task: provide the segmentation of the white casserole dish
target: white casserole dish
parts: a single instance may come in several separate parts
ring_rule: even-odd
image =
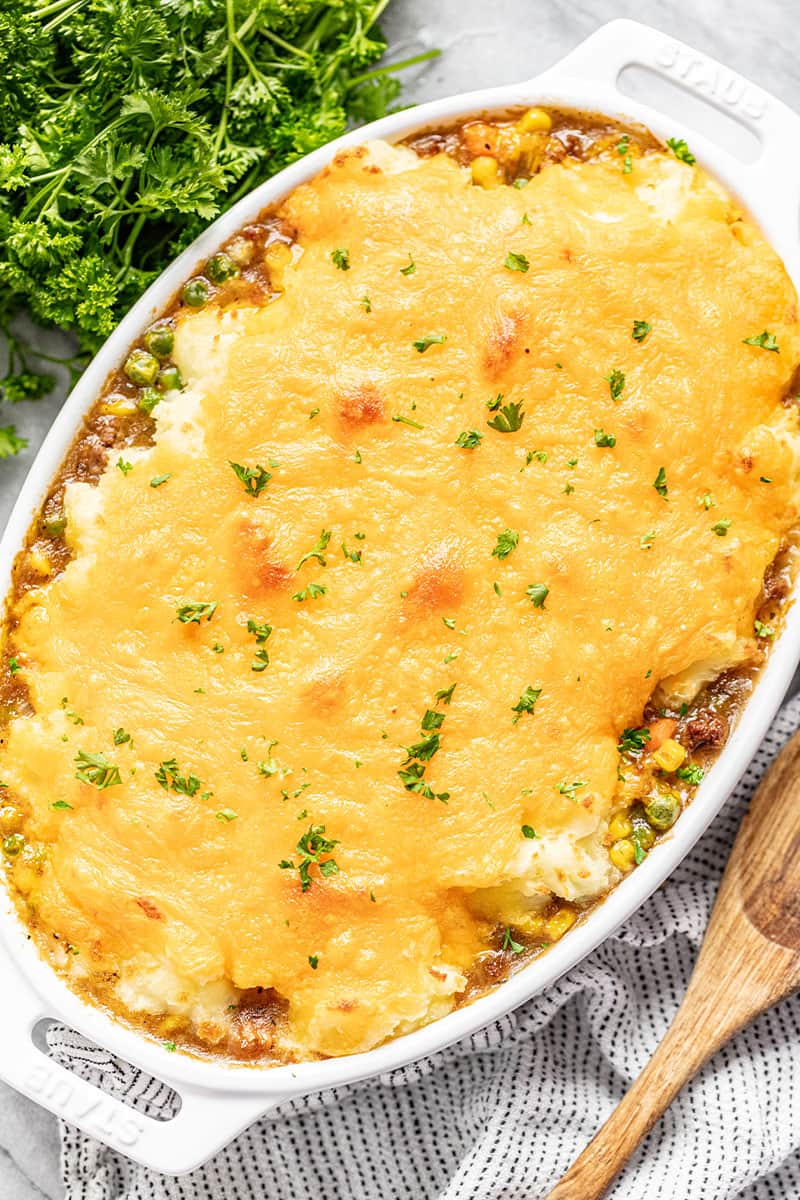
[[[170,1054],[163,1046],[123,1026],[77,997],[39,956],[16,915],[6,889],[0,889],[0,1077],[59,1116],[135,1160],[166,1174],[183,1174],[204,1162],[260,1115],[283,1100],[384,1073],[439,1050],[502,1016],[551,984],[599,944],[663,882],[714,818],[746,767],[772,719],[800,658],[800,606],[795,605],[734,733],[688,809],[642,865],[561,942],[488,995],[426,1027],[363,1054],[319,1062],[268,1068],[246,1067]],[[798,227],[800,164],[789,152],[800,143],[800,118],[769,94],[679,42],[638,23],[622,20],[606,24],[561,62],[531,81],[452,97],[396,114],[350,134],[295,164],[245,197],[211,226],[149,289],[100,351],[65,404],[34,463],[0,543],[0,590],[8,592],[13,562],[33,516],[108,373],[201,261],[259,212],[320,170],[338,149],[370,138],[398,139],[416,130],[479,111],[538,104],[592,111],[640,122],[661,137],[685,137],[699,161],[743,202],[781,256],[796,287],[800,290]],[[48,1017],[62,1020],[95,1042],[171,1085],[181,1097],[180,1113],[170,1121],[154,1121],[99,1090],[48,1058],[31,1038],[37,1024]],[[745,162],[693,126],[626,97],[617,86],[621,72],[632,65],[673,83],[734,119],[749,143],[761,144],[755,161]]]

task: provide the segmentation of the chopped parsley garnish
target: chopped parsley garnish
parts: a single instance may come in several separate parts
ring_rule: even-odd
[[[326,566],[326,560],[324,553],[331,539],[332,533],[323,528],[313,548],[301,557],[294,571],[298,572],[305,562],[315,558],[322,567]]]
[[[632,334],[633,340],[639,342],[643,342],[651,331],[652,327],[647,321],[639,320],[634,320]]]
[[[407,762],[416,759],[422,762],[429,762],[438,751],[440,747],[440,736],[438,732],[433,731],[428,733],[417,742],[405,748],[407,755]],[[440,714],[443,720],[445,714]],[[425,727],[424,724],[422,727],[424,732]]]
[[[670,138],[665,141],[667,145],[672,151],[677,159],[689,165],[694,165],[696,161],[695,157],[689,149],[685,139]]]
[[[511,950],[512,953],[519,954],[523,952],[524,946],[513,939],[510,927],[506,927],[505,929],[502,947],[503,950]]]
[[[526,589],[526,595],[535,608],[544,608],[545,601],[549,593],[549,587],[542,583],[530,584]]]
[[[120,457],[117,462],[116,465],[123,475],[126,475],[133,470],[133,464],[124,460]]]
[[[224,646],[218,642],[214,642],[212,646],[213,653],[219,654],[224,653]]]
[[[427,709],[421,723],[421,728],[423,732],[438,731],[441,727],[445,719],[446,714],[440,713],[435,710]]]
[[[525,273],[529,270],[529,262],[525,255],[514,252],[509,252],[504,262],[504,266],[507,270]]]
[[[773,481],[773,479],[762,475],[759,477],[761,482],[767,484],[771,484]]]
[[[312,824],[296,843],[296,851],[299,858],[297,865],[292,860],[282,860],[278,865],[280,869],[298,870],[302,891],[307,892],[312,885],[311,866],[316,865],[322,878],[329,878],[339,872],[339,867],[332,857],[322,859],[320,855],[329,855],[340,842],[325,837],[326,826]]]
[[[414,274],[416,269],[415,263],[411,255],[409,253],[409,264],[405,267],[400,269],[400,273],[405,276],[409,276]]]
[[[702,768],[695,764],[688,763],[678,768],[675,773],[677,777],[693,786],[698,786],[704,777],[704,772]]]
[[[366,536],[363,532],[355,532],[353,536],[357,540],[364,540]]]
[[[176,608],[177,618],[181,623],[196,623],[200,624],[203,620],[210,621],[214,614],[218,605],[218,602],[190,602]]]
[[[348,550],[345,543],[342,542],[341,546],[344,557],[354,563],[359,564],[362,562],[362,550]]]
[[[697,504],[707,510],[711,508],[709,507],[715,506],[715,502],[714,502],[710,492],[706,492],[703,496],[698,499]]]
[[[52,809],[59,811],[73,810],[73,806],[64,800],[56,800],[51,805]]]
[[[461,432],[455,441],[455,445],[461,448],[470,449],[474,449],[479,447],[483,436],[480,432],[473,430]]]
[[[357,464],[361,464],[362,458],[360,450],[356,449],[354,456],[354,460]]]
[[[369,297],[365,295],[361,298],[360,302],[366,312],[369,313],[372,311],[372,307],[371,302]]]
[[[158,475],[151,478],[149,486],[152,488],[157,488],[166,482],[171,478],[171,473],[166,473],[164,474]]]
[[[172,1053],[176,1052],[177,1047],[175,1042],[171,1040],[163,1041],[164,1048],[167,1052]]]
[[[625,728],[621,736],[617,749],[620,754],[631,754],[642,750],[650,739],[651,735],[649,729],[645,727],[639,727],[637,728]]]
[[[594,439],[596,446],[603,448],[613,448],[616,444],[616,437],[612,434],[607,433],[600,428],[595,428],[594,433]]]
[[[647,549],[651,548],[656,536],[656,531],[652,529],[649,530],[640,537],[640,547]]]
[[[216,819],[222,822],[230,822],[237,819],[238,815],[235,811],[229,808],[224,808],[216,812]]]
[[[310,583],[306,588],[293,594],[292,599],[301,603],[307,600],[313,600],[325,595],[328,588],[324,585],[319,585],[315,583]]]
[[[418,430],[422,430],[425,426],[401,414],[393,414],[392,420],[397,423],[402,423]]]
[[[541,694],[542,688],[534,688],[528,684],[521,694],[517,702],[511,709],[516,715],[512,720],[512,724],[517,724],[523,714],[526,713],[533,714],[535,709],[535,705]]]
[[[256,498],[265,489],[271,478],[271,473],[257,464],[253,468],[242,465],[229,460],[229,464],[237,477],[244,486],[247,493]]]
[[[766,330],[758,335],[743,339],[743,343],[749,345],[758,347],[770,351],[779,352],[779,346],[775,335]]]
[[[614,401],[618,401],[621,396],[625,385],[625,374],[620,370],[616,368],[610,371],[609,376],[603,378],[608,382],[611,396]]]
[[[630,152],[630,140],[628,134],[623,134],[616,148],[618,153],[623,159],[623,174],[630,174],[632,171],[632,158]]]
[[[120,745],[131,742],[131,735],[121,727],[114,731],[113,740],[115,745]]]
[[[308,961],[310,966],[312,970],[316,970],[318,967],[319,958],[318,955],[308,955]]]
[[[427,708],[421,722],[422,737],[419,742],[405,748],[407,756],[400,769],[398,775],[405,789],[430,799],[438,799],[445,803],[449,800],[449,792],[435,793],[424,778],[427,766],[440,748],[440,731],[447,715]],[[449,706],[456,684],[445,690],[436,693],[436,703],[443,702]]]
[[[347,249],[337,248],[331,252],[331,259],[335,266],[342,271],[346,271],[350,269],[349,251]]]
[[[564,781],[557,785],[557,791],[561,794],[567,796],[570,800],[575,801],[577,791],[587,786],[587,781],[579,779],[570,782]]]
[[[269,664],[269,655],[265,647],[266,643],[273,631],[273,627],[265,622],[259,622],[250,617],[247,622],[247,631],[256,637],[257,649],[251,664],[251,669],[255,672],[263,672]]]
[[[74,760],[75,765],[77,766],[76,777],[79,781],[95,786],[100,790],[122,783],[118,767],[108,761],[102,753],[95,754],[79,751]]]
[[[667,499],[668,495],[668,487],[665,469],[662,465],[658,470],[657,475],[653,483],[653,487],[662,498]]]
[[[21,668],[17,658],[12,656],[8,661],[9,671],[12,675],[16,674]]]
[[[502,393],[491,398],[486,401],[486,407],[491,411],[496,411],[500,406],[504,398]]]
[[[459,657],[460,651],[456,650],[449,653],[445,657],[442,662],[446,665],[453,661]]]
[[[518,431],[521,427],[525,416],[521,402],[506,404],[497,411],[492,419],[487,421],[488,426],[499,432],[507,433]]]
[[[521,830],[523,837],[530,840],[538,839],[538,835],[533,827],[527,824],[522,824]]]
[[[412,346],[420,353],[424,353],[431,345],[443,344],[446,340],[446,335],[426,335],[414,341]]]
[[[506,528],[497,537],[497,542],[490,555],[501,561],[508,557],[517,546],[519,542],[520,534],[516,531]]]
[[[758,638],[770,639],[775,637],[775,629],[757,619],[754,622],[754,630]]]
[[[309,416],[309,420],[313,420],[321,411],[319,407],[315,407],[310,411]]]
[[[197,793],[202,785],[201,779],[192,774],[181,776],[177,760],[173,758],[161,762],[158,769],[154,774],[157,781],[165,790],[171,790],[179,794],[183,794],[191,797]]]
[[[443,617],[443,622],[448,629],[453,630],[455,629],[456,622],[454,618]]]
[[[712,531],[718,536],[723,537],[727,535],[727,532],[732,523],[731,519],[721,519],[712,526]]]

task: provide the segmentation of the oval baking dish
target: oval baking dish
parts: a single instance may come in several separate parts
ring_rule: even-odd
[[[692,803],[669,834],[626,879],[565,938],[486,995],[424,1027],[368,1051],[336,1059],[243,1070],[233,1064],[175,1055],[82,1001],[38,957],[4,892],[2,930],[5,988],[0,1072],[7,1081],[109,1144],[160,1171],[178,1173],[195,1167],[266,1109],[284,1099],[386,1071],[438,1049],[497,1018],[549,984],[607,936],[669,873],[712,819],[746,765],[772,717],[794,669],[800,646],[800,620],[792,607],[739,722]],[[599,112],[614,120],[639,122],[661,138],[688,139],[700,162],[743,203],[780,255],[795,286],[800,275],[796,243],[798,170],[785,160],[784,147],[800,127],[798,119],[774,99],[672,40],[631,22],[617,22],[601,30],[560,65],[528,84],[448,99],[388,118],[312,155],[253,192],[217,222],[162,275],[120,326],[88,369],[62,411],[36,461],[10,521],[0,551],[4,590],[8,591],[13,561],[26,535],[32,512],[38,508],[84,417],[133,341],[162,313],[185,280],[244,225],[318,173],[337,152],[372,138],[398,141],[424,129],[447,126],[472,114],[531,106]],[[45,1016],[63,1019],[88,1037],[174,1086],[183,1101],[179,1115],[163,1125],[135,1113],[48,1060],[31,1041],[31,1030]],[[696,92],[749,129],[761,144],[761,154],[752,165],[740,162],[695,131],[621,96],[615,84],[624,67],[639,64]],[[181,792],[188,784],[172,766],[160,785]],[[525,257],[509,254],[508,270],[527,271]],[[443,337],[431,337],[413,345],[421,354]],[[347,251],[335,251],[334,264],[348,271]],[[302,559],[316,558],[324,566],[325,543]],[[662,497],[667,490],[660,470],[654,485]],[[444,717],[430,712],[432,726],[438,730]],[[225,808],[217,815],[230,822],[237,814]],[[580,779],[562,790],[573,792],[586,784]],[[519,717],[537,701],[532,694],[528,707],[514,708]],[[714,531],[725,537],[728,525],[722,520]],[[530,599],[540,608],[548,591]],[[198,623],[211,612],[185,617]],[[754,340],[763,351],[777,347]],[[167,475],[150,482],[157,488]]]

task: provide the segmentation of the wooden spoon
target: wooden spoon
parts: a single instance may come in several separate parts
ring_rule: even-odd
[[[684,1001],[656,1052],[606,1122],[546,1200],[600,1200],[627,1161],[684,1085],[720,1047],[756,1016],[800,987],[800,732],[788,742],[756,792],[738,834]]]

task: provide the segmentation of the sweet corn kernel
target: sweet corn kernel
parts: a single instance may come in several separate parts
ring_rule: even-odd
[[[527,133],[537,131],[550,131],[552,124],[551,118],[548,113],[543,109],[534,107],[530,109],[517,121],[516,126],[521,133]]]
[[[626,872],[630,871],[633,867],[635,863],[635,848],[633,842],[628,839],[622,839],[615,842],[610,849],[609,856],[613,865],[621,871]]]
[[[44,577],[48,577],[52,575],[53,571],[53,566],[49,558],[44,553],[34,548],[29,554],[27,558],[27,565],[38,574]]]
[[[574,924],[577,919],[577,911],[565,907],[561,909],[547,920],[545,926],[545,936],[550,942],[554,942],[560,939]]]
[[[277,241],[271,243],[266,249],[264,253],[264,260],[271,269],[281,269],[289,265],[292,259],[292,252],[290,246],[283,242]]]
[[[137,407],[136,400],[121,393],[113,393],[106,398],[100,406],[103,413],[120,416],[130,415],[136,411]]]
[[[11,805],[7,805],[0,808],[0,834],[5,835],[12,833],[19,832],[24,824],[24,816],[21,810]]]
[[[686,757],[686,751],[674,738],[667,738],[658,749],[652,753],[652,760],[662,771],[672,772],[682,765]]]
[[[630,837],[633,831],[633,826],[626,811],[620,811],[612,816],[609,822],[608,833],[613,841]]]
[[[472,180],[474,184],[486,188],[498,186],[502,182],[497,160],[490,156],[479,156],[472,160],[471,168]]]

